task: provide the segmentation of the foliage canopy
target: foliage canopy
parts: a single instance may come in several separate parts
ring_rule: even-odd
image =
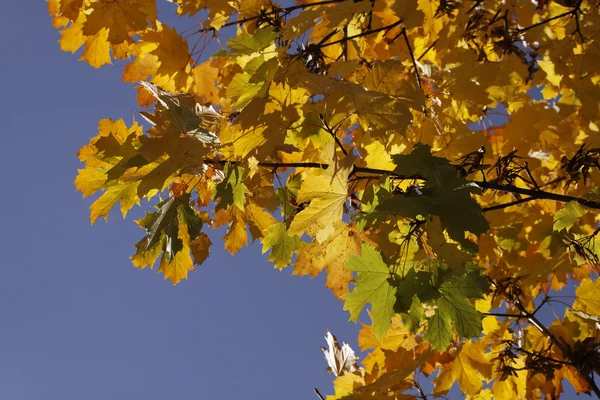
[[[593,375],[600,372],[600,280],[595,279],[598,268],[600,189],[600,5],[597,0],[303,0],[289,6],[268,0],[175,0],[178,14],[193,16],[198,24],[183,32],[158,21],[155,0],[47,0],[54,26],[61,31],[60,49],[76,53],[94,68],[124,59],[123,82],[136,82],[143,124],[101,119],[97,135],[77,153],[84,165],[74,183],[84,196],[99,194],[90,207],[92,224],[118,204],[123,216],[143,198],[151,199],[156,209],[137,222],[147,233],[135,246],[132,264],[141,269],[154,266],[176,285],[208,257],[211,244],[207,230],[225,225],[224,247],[232,254],[256,239],[276,268],[294,268],[294,274],[315,276],[325,271],[327,284],[355,321],[367,306],[372,324],[362,328],[358,344],[370,352],[359,367],[351,350],[328,335],[330,371],[336,375],[334,399],[404,399],[443,396],[455,383],[468,398],[558,398],[566,381],[579,393],[600,393]],[[418,376],[433,376],[433,393],[423,393]],[[557,308],[555,321],[543,325],[540,314]],[[217,44],[220,50],[208,55],[207,46]]]

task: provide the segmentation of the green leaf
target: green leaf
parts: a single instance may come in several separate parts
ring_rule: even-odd
[[[431,272],[425,271],[417,271],[412,269],[403,277],[395,279],[394,285],[397,289],[395,307],[395,312],[402,313],[407,313],[413,306],[414,299],[416,298],[421,302],[425,302],[430,301],[439,297],[439,293],[437,289],[433,284],[432,280],[433,276]]]
[[[245,195],[248,191],[243,182],[243,174],[244,168],[239,164],[232,164],[228,162],[225,165],[223,173],[224,173],[224,179],[216,185],[213,199],[220,198],[220,202],[216,205],[215,210],[222,209],[232,205],[237,206],[240,210],[244,211]]]
[[[476,186],[468,183],[458,176],[457,170],[445,159],[432,156],[429,146],[417,143],[410,155],[394,155],[393,159],[397,166],[395,172],[403,175],[410,176],[418,174],[426,180],[425,187],[413,190],[406,194],[398,194],[389,199],[384,201],[376,207],[374,213],[389,215],[398,215],[409,218],[414,218],[420,215],[424,216],[433,214],[439,216],[443,226],[451,238],[462,245],[463,249],[473,252],[477,252],[477,246],[465,237],[466,231],[478,236],[489,229],[489,224],[483,214],[480,205],[471,197],[471,193],[481,190]]]
[[[299,249],[305,244],[297,236],[289,234],[283,221],[270,226],[267,230],[267,234],[262,241],[263,247],[262,251],[263,255],[267,251],[271,250],[268,260],[274,262],[277,269],[282,269],[289,265],[294,251]]]
[[[428,320],[428,324],[427,329],[424,335],[424,340],[429,341],[433,348],[442,352],[445,351],[452,340],[453,336],[452,325],[452,320],[449,313],[443,313],[436,309],[436,314]]]
[[[587,209],[576,201],[571,201],[564,207],[555,213],[553,227],[554,231],[560,231],[564,229],[570,229],[573,225],[577,223],[581,217],[587,213]]]
[[[391,273],[389,268],[384,262],[379,252],[373,246],[363,243],[360,257],[350,253],[345,265],[346,269],[357,272],[357,277],[352,281],[355,285],[352,291],[344,296],[344,310],[350,311],[350,320],[356,321],[367,302],[371,304],[371,316],[373,324],[373,331],[377,338],[383,338],[391,325],[391,319],[394,314],[394,306],[396,294],[396,288],[390,284]]]
[[[420,143],[416,143],[410,155],[404,155],[401,154],[392,156],[392,160],[396,165],[394,172],[403,175],[411,176],[412,175],[419,175],[426,179],[429,186],[448,186],[454,188],[467,183],[458,176],[458,172],[456,168],[452,166],[447,159],[436,157],[432,155],[430,146]]]
[[[424,316],[422,304],[417,296],[413,296],[412,301],[410,308],[407,313],[403,313],[401,314],[405,327],[414,333],[417,331],[425,317]]]
[[[273,43],[274,41],[280,34],[275,31],[274,27],[269,26],[255,31],[253,34],[241,33],[229,40],[227,44],[230,50],[222,50],[218,51],[213,55],[216,57],[235,57],[243,55],[248,55],[264,49]]]
[[[244,72],[235,75],[227,87],[226,96],[231,99],[238,98],[233,105],[234,110],[243,108],[251,102],[255,97],[263,97],[267,95],[269,87],[279,65],[277,57],[271,58],[265,61],[265,56],[260,56],[254,58],[247,63],[244,68]]]
[[[147,235],[135,245],[137,251],[132,258],[133,264],[139,268],[153,265],[159,254],[163,251],[163,258],[167,263],[172,261],[180,251],[185,252],[190,243],[184,243],[180,234],[181,224],[185,225],[188,239],[193,240],[199,236],[202,226],[202,221],[194,209],[189,205],[190,197],[189,193],[178,197],[172,196],[155,206],[158,210],[154,212],[147,212],[146,216],[136,221],[138,225],[146,230]]]
[[[476,245],[464,237],[466,231],[478,235],[484,233],[489,229],[489,225],[482,213],[481,208],[477,202],[470,197],[471,188],[463,186],[454,189],[442,186],[420,189],[421,195],[414,193],[407,195],[397,195],[377,206],[375,212],[390,215],[398,215],[409,218],[414,218],[420,215],[424,216],[430,214],[438,215],[443,226],[451,238],[461,244],[465,250],[476,251]]]
[[[435,315],[429,319],[425,339],[432,340],[432,346],[440,351],[446,349],[452,339],[452,335],[445,331],[439,333],[440,324],[453,322],[456,330],[460,337],[472,338],[480,335],[483,329],[482,325],[483,315],[471,304],[470,299],[483,298],[489,287],[488,281],[482,274],[483,269],[475,264],[469,264],[467,273],[460,275],[456,274],[451,270],[438,270],[438,289],[440,297],[433,302],[436,306]],[[451,330],[449,325],[447,329]]]

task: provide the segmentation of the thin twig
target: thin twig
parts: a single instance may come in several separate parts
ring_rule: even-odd
[[[405,40],[415,71],[416,78],[418,86],[421,87],[420,76],[416,62],[412,48],[409,39],[408,39],[405,27],[403,27],[401,33],[403,36]]]
[[[519,319],[526,318],[526,317],[521,314],[500,313],[487,312],[489,313],[482,313],[483,315],[488,316],[502,317],[511,318],[517,318]]]
[[[321,400],[325,400],[325,399],[321,394],[317,388],[312,389],[314,390],[314,391]]]
[[[555,16],[531,25],[527,27],[517,29],[517,33],[521,33],[545,24],[554,20],[562,18],[569,15],[573,15],[575,9],[560,14]]]
[[[319,117],[327,132],[330,133],[333,138],[345,156],[346,154],[347,156],[347,152],[340,140],[337,136],[336,132],[337,130],[332,129],[327,122],[322,114],[320,114]]]
[[[435,46],[437,42],[437,38],[417,59],[417,61],[419,61]]]
[[[219,29],[237,25],[240,25],[262,17],[279,13],[288,14],[296,10],[324,5],[344,2],[349,0],[325,0],[319,2],[300,4],[284,8],[280,8],[267,12],[250,17],[245,18],[227,23],[221,26]],[[203,28],[198,30],[197,32],[216,31],[216,29],[211,27],[212,28]]]
[[[511,202],[497,205],[483,208],[482,211],[485,212],[493,211],[502,209],[534,200],[538,199],[537,197],[533,196],[532,197],[524,198],[519,199]]]
[[[483,188],[506,192],[532,196],[541,199],[555,200],[556,201],[565,202],[576,201],[581,204],[591,208],[600,209],[600,202],[585,199],[572,196],[564,195],[540,190],[520,188],[512,185],[505,185],[483,181],[477,181],[472,183],[474,183]]]
[[[396,21],[396,22],[386,26],[371,30],[368,30],[355,35],[350,36],[331,42],[321,45],[321,47],[325,47],[341,43],[350,40],[360,37],[365,36],[382,31],[389,31],[395,27],[401,24],[401,20]]]

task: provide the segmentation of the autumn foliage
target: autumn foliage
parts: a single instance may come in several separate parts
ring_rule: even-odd
[[[159,21],[155,0],[48,0],[49,11],[61,35],[60,46],[96,68],[124,59],[123,81],[137,84],[140,121],[100,120],[97,135],[77,153],[83,164],[74,183],[84,196],[99,194],[90,207],[92,223],[118,206],[123,216],[144,197],[156,207],[137,223],[145,232],[131,258],[135,268],[157,267],[175,285],[209,257],[211,228],[225,227],[224,246],[232,254],[256,240],[277,269],[290,268],[298,275],[326,274],[326,283],[355,322],[367,307],[372,324],[363,327],[357,342],[370,353],[360,363],[330,336],[329,370],[336,375],[334,399],[425,399],[445,395],[455,383],[469,399],[558,398],[568,383],[579,393],[600,394],[595,378],[600,371],[600,298],[599,261],[600,157],[600,5],[597,0],[305,0],[281,5],[270,0],[174,0],[169,10],[195,18],[193,27],[182,32]],[[431,377],[433,393],[425,393],[419,382]]]

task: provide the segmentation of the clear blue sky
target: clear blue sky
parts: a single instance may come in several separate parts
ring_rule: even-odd
[[[340,302],[325,287],[321,276],[313,280],[290,276],[291,270],[275,271],[256,243],[233,257],[224,251],[218,233],[212,236],[214,247],[207,262],[177,287],[149,270],[134,269],[128,258],[144,232],[132,222],[142,211],[133,212],[126,221],[117,213],[91,227],[89,221],[90,198],[83,200],[72,184],[79,164],[75,152],[95,135],[99,118],[123,118],[130,123],[137,107],[133,85],[121,83],[121,68],[109,66],[96,70],[59,50],[57,31],[52,28],[44,0],[18,0],[4,3],[0,28],[1,80],[3,92],[0,102],[1,135],[0,150],[1,197],[0,264],[0,399],[15,400],[54,399],[66,400],[173,399],[316,399],[312,387],[330,394],[332,377],[327,371],[321,350],[326,328],[355,348],[359,326],[349,322]]]

